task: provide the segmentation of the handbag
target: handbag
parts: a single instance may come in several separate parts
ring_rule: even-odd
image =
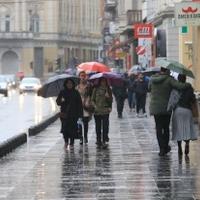
[[[194,101],[191,105],[191,109],[193,118],[199,118],[199,106],[197,101]]]
[[[173,89],[170,94],[169,101],[168,99],[167,111],[171,111],[175,109],[180,99],[181,95],[181,93],[177,90]]]
[[[94,113],[95,109],[95,108],[92,103],[90,97],[88,97],[84,99],[83,106],[84,110],[90,113]]]
[[[59,112],[59,118],[62,119],[66,119],[67,118],[67,114],[64,112]]]
[[[82,129],[82,124],[78,122],[77,123],[77,129],[76,133],[74,137],[74,139],[81,139],[83,137],[82,134],[83,130],[82,132],[83,127]]]

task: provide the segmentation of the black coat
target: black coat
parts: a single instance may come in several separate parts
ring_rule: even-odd
[[[61,132],[66,136],[70,138],[73,138],[74,135],[76,135],[77,127],[77,122],[78,118],[83,117],[83,112],[82,101],[79,92],[73,88],[74,89],[69,90],[65,88],[65,89],[60,92],[56,100],[57,105],[59,105],[62,113],[65,113],[65,117],[60,119],[62,124],[61,127]]]
[[[134,86],[135,84],[135,91],[136,95],[146,95],[148,91],[148,83],[144,80],[136,80]]]

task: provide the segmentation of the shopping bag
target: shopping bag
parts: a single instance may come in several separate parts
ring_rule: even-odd
[[[81,139],[82,138],[82,134],[83,130],[82,131],[83,127],[82,129],[82,123],[78,122],[77,123],[77,129],[74,139]]]

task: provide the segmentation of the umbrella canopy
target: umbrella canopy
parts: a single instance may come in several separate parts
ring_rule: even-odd
[[[118,74],[111,72],[106,72],[102,73],[98,73],[93,75],[89,78],[89,81],[93,82],[94,84],[98,84],[100,78],[105,78],[107,79],[109,84],[113,86],[118,86],[122,84],[123,82],[123,77],[119,74]]]
[[[157,65],[170,70],[176,72],[180,74],[183,74],[192,78],[196,78],[195,77],[192,71],[186,67],[182,64],[178,62],[173,60],[169,60],[165,58],[157,58],[156,61],[156,65]]]
[[[150,76],[154,74],[159,73],[161,69],[161,67],[149,67],[144,71],[142,71],[142,74],[146,76]]]
[[[72,75],[75,75],[76,73],[76,68],[67,68],[66,70],[65,68],[65,73]]]
[[[97,62],[84,62],[86,63],[82,63],[77,67],[79,71],[84,71],[88,73],[89,72],[110,72],[110,68],[107,66],[101,63]]]
[[[143,71],[143,68],[139,65],[134,65],[129,69],[128,73],[131,74],[138,74],[138,73]]]
[[[38,91],[37,95],[45,98],[58,96],[59,92],[63,89],[64,81],[67,79],[71,79],[76,83],[74,84],[78,84],[79,78],[75,76],[67,74],[62,74],[60,75],[54,76],[48,79]]]

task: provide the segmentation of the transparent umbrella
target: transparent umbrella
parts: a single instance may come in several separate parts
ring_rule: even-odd
[[[168,58],[157,58],[156,61],[156,65],[170,70],[176,72],[180,74],[183,74],[189,77],[194,78],[195,78],[195,77],[192,71],[186,67],[182,64],[176,61],[167,59]]]

